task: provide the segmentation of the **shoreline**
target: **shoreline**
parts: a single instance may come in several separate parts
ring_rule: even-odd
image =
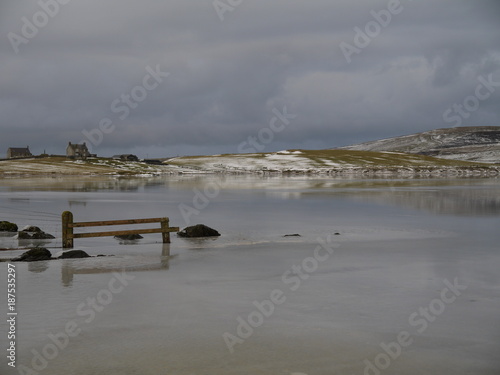
[[[385,167],[363,167],[329,168],[291,169],[257,169],[211,170],[182,168],[181,170],[175,170],[162,166],[153,171],[145,172],[121,171],[115,170],[93,171],[83,172],[77,169],[71,170],[66,169],[59,171],[46,171],[42,170],[34,171],[0,171],[0,179],[8,179],[38,177],[130,177],[190,176],[203,175],[222,175],[235,176],[239,175],[278,176],[318,176],[347,177],[380,177],[413,178],[466,177],[487,178],[500,176],[500,166],[454,167],[395,167],[391,168]]]

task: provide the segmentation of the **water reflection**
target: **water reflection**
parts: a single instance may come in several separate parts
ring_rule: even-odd
[[[303,198],[323,198],[327,195],[342,198],[373,203],[390,204],[408,208],[430,212],[434,214],[444,214],[462,216],[500,216],[500,182],[496,179],[464,179],[460,180],[450,179],[420,179],[393,180],[371,179],[360,180],[332,179],[325,180],[319,179],[310,179],[296,183],[278,186],[275,181],[274,187],[267,186],[267,188],[263,193],[266,197],[287,200],[297,200]]]
[[[379,202],[383,204],[389,203],[408,208],[421,210],[437,214],[443,214],[461,216],[496,216],[500,215],[500,189],[459,189],[413,190],[396,190],[363,192],[351,198],[358,200]]]
[[[51,243],[56,241],[56,239],[17,239],[18,247],[21,248],[25,248],[27,249],[35,247],[47,247],[47,245]]]
[[[15,233],[7,232],[0,232],[0,249],[13,249],[11,250],[19,249],[23,249],[28,250],[34,247],[45,247],[52,242],[56,241],[56,239],[17,239]]]
[[[144,257],[116,258],[112,256],[86,258],[84,259],[67,259],[61,260],[61,281],[63,286],[67,287],[72,286],[75,275],[84,275],[128,271],[132,271],[136,272],[140,271],[167,270],[170,268],[170,260],[174,257],[171,255],[170,244],[162,244],[161,254],[160,259],[151,257]]]
[[[94,192],[102,191],[137,192],[139,197],[145,193],[159,193],[177,191],[178,195],[168,195],[171,201],[186,199],[189,203],[193,198],[195,189],[202,191],[209,186],[212,190],[217,189],[221,191],[251,191],[256,194],[263,194],[272,199],[283,199],[296,200],[317,195],[332,194],[344,198],[394,204],[404,207],[427,211],[432,213],[477,216],[500,215],[500,187],[498,178],[466,178],[458,179],[446,178],[409,178],[401,179],[345,177],[316,177],[298,176],[276,177],[249,175],[236,176],[226,175],[184,175],[180,176],[132,177],[103,176],[85,177],[53,177],[10,179],[0,179],[0,191],[4,189],[10,192],[41,191]],[[84,209],[94,201],[85,195],[67,199],[67,206],[76,209]],[[20,202],[29,204],[32,197],[10,196],[12,206],[19,210]],[[51,211],[51,216],[47,216],[47,220],[57,221],[60,217]]]
[[[46,260],[48,261],[43,261],[29,262],[28,265],[28,270],[33,273],[40,273],[44,272],[49,268],[49,264],[50,260]]]
[[[163,185],[167,177],[161,176],[144,178],[117,176],[66,176],[64,177],[40,177],[18,178],[13,179],[5,178],[0,179],[0,186],[9,191],[19,192],[20,191],[55,191],[78,192],[93,192],[105,190],[124,191],[137,191],[149,187]]]
[[[68,200],[68,204],[70,208],[77,206],[81,206],[86,207],[87,205],[87,200]]]

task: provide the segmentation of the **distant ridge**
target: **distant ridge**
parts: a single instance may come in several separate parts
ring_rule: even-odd
[[[338,148],[345,150],[372,151],[400,152],[425,155],[439,158],[488,163],[500,163],[500,126],[490,126],[486,127],[468,127],[446,128],[440,129],[409,135],[367,142]]]

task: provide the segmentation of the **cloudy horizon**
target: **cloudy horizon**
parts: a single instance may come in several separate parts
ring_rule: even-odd
[[[500,2],[492,0],[378,1],[277,0],[271,3],[262,0],[144,1],[139,4],[129,1],[36,0],[38,1],[0,3],[0,132],[0,155],[4,155],[8,147],[30,147],[33,153],[63,154],[68,142],[87,142],[95,153],[105,156],[121,153],[134,153],[142,157],[161,157],[297,149],[333,148],[366,141],[455,126],[500,126]]]

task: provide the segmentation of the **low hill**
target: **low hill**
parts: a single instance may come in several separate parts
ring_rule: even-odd
[[[440,129],[409,135],[373,141],[339,148],[343,150],[372,151],[378,151],[401,152],[432,156],[440,158],[489,163],[500,163],[500,127],[465,127]]]
[[[106,158],[90,158],[85,161],[79,160],[72,160],[65,157],[41,157],[36,158],[14,159],[0,161],[0,178],[3,177],[29,175],[47,175],[51,174],[66,175],[148,175],[171,173],[179,173],[178,167],[170,167],[166,165],[152,165],[141,162],[130,162],[117,160]]]
[[[500,166],[474,162],[441,159],[423,155],[393,152],[384,152],[345,150],[286,150],[272,153],[234,154],[203,156],[190,156],[173,158],[161,165],[151,165],[139,162],[130,162],[101,158],[91,158],[85,161],[69,160],[63,157],[38,158],[0,161],[0,177],[13,177],[27,175],[132,175],[146,176],[170,174],[225,173],[230,174],[268,174],[272,173],[283,174],[321,174],[342,175],[383,176],[393,175],[398,176],[499,176]]]
[[[390,174],[421,175],[425,176],[445,174],[466,175],[498,175],[500,167],[494,167],[489,164],[440,159],[428,156],[393,152],[383,152],[344,150],[287,150],[271,153],[239,154],[181,157],[170,159],[167,163],[186,169],[203,172],[256,173],[316,173],[380,175]]]

